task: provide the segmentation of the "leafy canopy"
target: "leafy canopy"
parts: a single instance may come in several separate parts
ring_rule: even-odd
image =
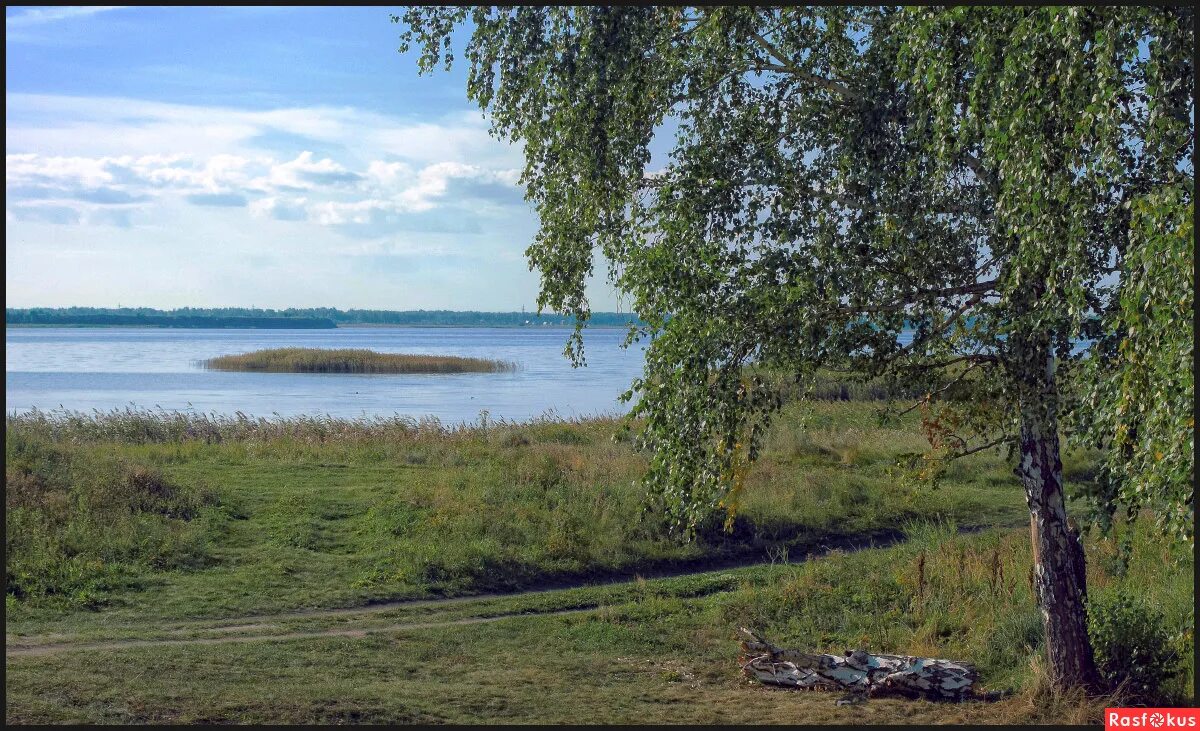
[[[1192,397],[1190,329],[1177,318],[1193,311],[1190,227],[1193,189],[1192,10],[1188,8],[574,7],[424,7],[405,10],[402,50],[418,46],[423,73],[453,62],[453,29],[470,25],[468,95],[490,115],[494,135],[525,144],[524,183],[541,225],[526,255],[541,275],[540,306],[587,318],[586,283],[598,258],[644,322],[629,337],[649,339],[645,375],[631,385],[653,460],[648,480],[672,524],[686,530],[720,507],[735,510],[741,477],[781,399],[765,372],[781,372],[802,381],[823,365],[881,375],[926,388],[926,427],[938,457],[1013,442],[1019,401],[1034,398],[1087,409],[1072,427],[1105,446],[1136,451],[1135,460],[1114,461],[1112,497],[1157,506],[1172,527],[1190,526],[1192,461],[1181,409]],[[674,136],[666,164],[651,169],[651,140]],[[579,330],[567,354],[583,359]],[[1058,385],[1044,372],[1051,352]]]

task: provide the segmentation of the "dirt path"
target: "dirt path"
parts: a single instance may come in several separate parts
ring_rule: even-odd
[[[582,582],[547,582],[543,587],[526,591],[419,600],[397,600],[344,608],[299,610],[270,614],[167,622],[142,630],[168,635],[168,637],[115,639],[81,639],[78,635],[56,634],[6,639],[6,658],[41,656],[65,652],[114,650],[142,647],[276,641],[333,637],[360,637],[369,634],[489,623],[517,617],[553,616],[595,611],[598,607],[594,605],[555,610],[490,612],[485,616],[397,623],[362,627],[342,627],[305,631],[271,631],[287,621],[334,619],[342,617],[364,618],[396,610],[431,608],[441,609],[496,600],[516,600],[578,589],[631,584],[640,579],[678,578],[767,564],[758,557],[752,560],[735,556],[715,560],[711,558],[647,571],[633,575],[626,573],[600,581]],[[905,539],[900,531],[887,531],[851,539],[832,540],[789,560],[793,564],[818,558],[835,550],[854,551],[893,545]],[[959,529],[964,533],[982,530],[982,526]],[[170,635],[207,634],[203,637],[170,637]]]
[[[539,616],[555,616],[595,611],[598,607],[583,607],[534,613],[512,613],[486,617],[472,617],[450,620],[410,623],[403,623],[361,628],[338,628],[305,632],[293,632],[274,634],[229,634],[225,636],[181,639],[135,639],[88,642],[51,642],[39,644],[6,644],[6,658],[15,657],[41,656],[71,651],[89,651],[112,650],[147,647],[277,641],[339,637],[363,637],[372,634],[490,623],[518,617]],[[265,629],[272,625],[261,624],[257,625],[218,628],[228,630],[240,630],[244,628]]]

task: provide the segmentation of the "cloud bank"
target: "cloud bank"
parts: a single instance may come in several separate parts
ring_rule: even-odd
[[[514,309],[533,306],[538,284],[523,255],[537,224],[519,182],[522,150],[492,138],[481,114],[461,112],[430,119],[387,115],[355,108],[326,106],[253,109],[179,104],[124,98],[11,93],[6,95],[6,299],[9,307],[136,304],[161,307],[242,305],[371,307],[393,309]],[[610,307],[608,292],[599,289],[592,299],[599,308]]]
[[[119,226],[153,221],[155,209],[172,200],[195,206],[245,209],[245,216],[344,229],[349,236],[384,235],[389,227],[447,229],[431,212],[473,218],[502,215],[505,208],[523,209],[516,152],[490,138],[482,120],[458,116],[439,123],[405,121],[347,108],[301,108],[252,111],[118,99],[9,94],[6,166],[6,220],[74,225],[106,221]],[[278,153],[279,141],[312,145],[284,158]]]

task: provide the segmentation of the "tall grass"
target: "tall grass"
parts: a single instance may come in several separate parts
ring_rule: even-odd
[[[211,540],[241,557],[193,577],[196,602],[213,603],[212,587],[244,581],[247,609],[288,600],[288,591],[330,604],[400,596],[518,588],[552,582],[738,557],[762,557],[767,549],[795,551],[830,539],[885,534],[918,515],[944,514],[983,522],[1018,512],[1021,500],[1009,467],[993,455],[975,455],[971,471],[950,480],[957,489],[915,490],[899,485],[891,471],[895,450],[912,451],[920,436],[862,425],[872,409],[868,404],[820,403],[800,422],[784,414],[760,461],[747,477],[745,497],[732,535],[723,532],[724,511],[702,526],[696,543],[682,545],[666,535],[654,512],[642,511],[647,498],[639,482],[647,461],[615,419],[563,420],[552,414],[522,423],[483,419],[473,424],[447,425],[434,419],[257,418],[127,409],[105,413],[34,412],[6,417],[8,434],[50,446],[82,463],[106,455],[149,466],[181,485],[212,485],[243,514],[228,526],[244,538],[215,533]],[[281,564],[295,565],[309,577],[273,592],[261,591]]]
[[[513,371],[516,367],[514,363],[496,360],[440,355],[422,355],[379,353],[365,349],[276,348],[241,354],[220,356],[202,361],[202,366],[209,370],[264,372],[311,373],[411,374],[433,373],[489,373]]]
[[[85,412],[66,409],[40,410],[6,414],[6,429],[38,434],[49,440],[79,444],[109,442],[124,444],[166,444],[200,442],[208,444],[286,442],[307,445],[332,443],[355,444],[367,443],[394,444],[398,442],[426,441],[454,443],[527,428],[554,428],[562,440],[582,438],[572,430],[582,427],[615,428],[616,418],[561,417],[553,410],[523,422],[491,417],[485,410],[476,422],[447,423],[433,416],[415,417],[398,415],[348,418],[317,415],[254,417],[238,412],[228,414],[127,407],[123,409]]]
[[[207,554],[203,529],[189,524],[217,500],[214,492],[173,483],[154,468],[120,458],[108,450],[84,450],[58,445],[38,434],[12,429],[6,431],[5,499],[6,516],[6,594],[13,599],[28,599],[55,604],[98,605],[107,592],[136,584],[140,576],[148,572],[197,567],[205,564]]]
[[[802,564],[768,584],[746,585],[722,603],[722,624],[753,627],[780,644],[808,651],[838,652],[846,648],[869,648],[874,651],[969,660],[978,667],[989,689],[1018,689],[1037,694],[1048,694],[1041,662],[1044,640],[1042,619],[1031,589],[1032,563],[1028,533],[1021,530],[963,535],[949,522],[910,525],[905,530],[908,541],[883,551],[868,551]],[[1190,704],[1194,679],[1194,562],[1187,547],[1155,533],[1152,519],[1120,523],[1112,536],[1086,535],[1089,598],[1094,604],[1118,592],[1134,593],[1160,609],[1177,672],[1156,701]],[[1124,564],[1114,559],[1122,545],[1133,546]],[[1052,699],[1040,698],[1040,707]]]

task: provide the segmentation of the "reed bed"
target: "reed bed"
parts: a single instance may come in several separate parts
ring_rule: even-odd
[[[198,442],[211,444],[291,441],[306,444],[378,442],[385,443],[432,440],[452,443],[524,428],[616,428],[619,417],[564,417],[551,409],[532,419],[521,421],[493,417],[484,409],[476,421],[449,423],[431,415],[418,418],[400,415],[348,418],[327,415],[271,416],[251,416],[239,411],[232,414],[127,407],[123,409],[81,411],[65,409],[39,410],[6,414],[6,430],[17,430],[57,442],[80,444],[94,443],[157,444]]]
[[[250,372],[353,374],[429,374],[510,372],[516,370],[516,364],[507,361],[440,355],[424,355],[381,353],[365,349],[275,348],[240,354],[226,355],[201,361],[202,367],[212,370]]]

